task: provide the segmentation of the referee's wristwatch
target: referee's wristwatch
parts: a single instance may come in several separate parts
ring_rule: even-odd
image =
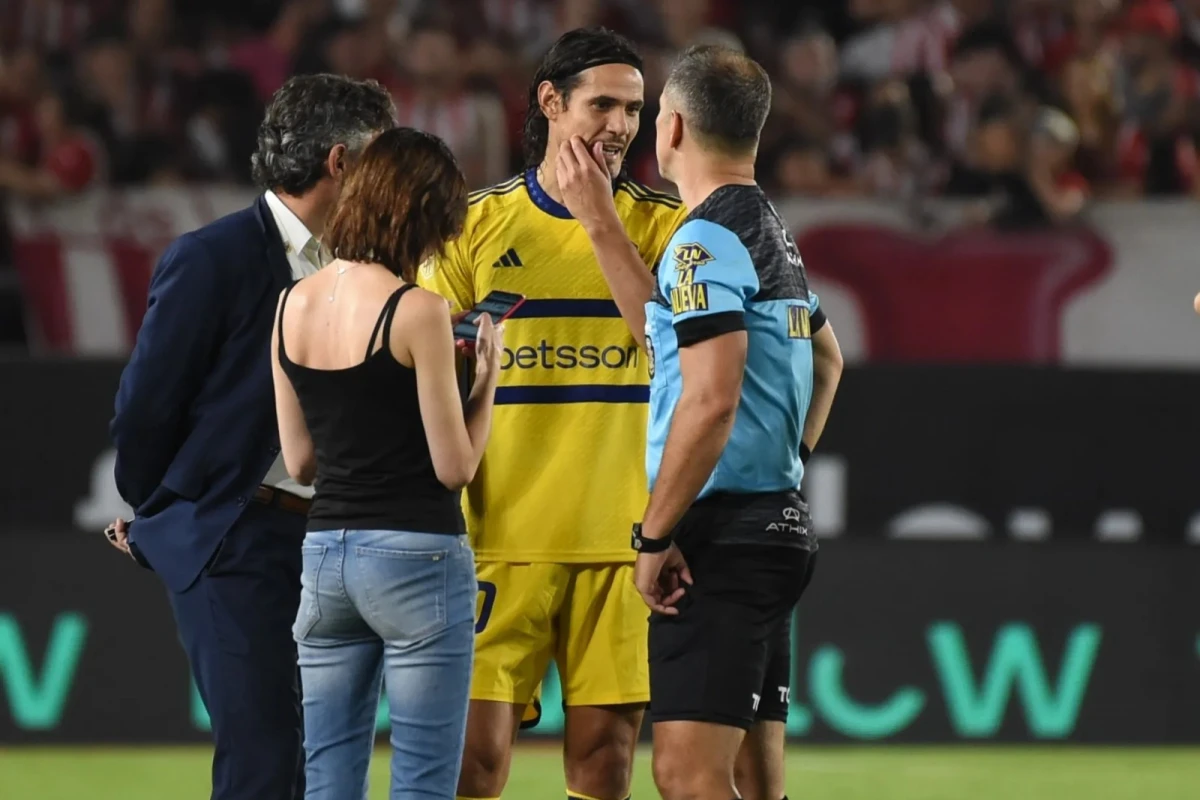
[[[670,533],[660,538],[647,538],[642,536],[642,523],[638,522],[633,524],[631,545],[632,549],[641,553],[657,553],[665,551],[669,549],[672,543],[672,537]]]

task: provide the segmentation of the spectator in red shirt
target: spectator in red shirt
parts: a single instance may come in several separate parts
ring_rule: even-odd
[[[1166,0],[1138,0],[1125,17],[1128,31],[1124,44],[1123,62],[1118,84],[1123,106],[1123,122],[1117,142],[1117,162],[1122,186],[1127,193],[1155,195],[1178,194],[1191,188],[1196,175],[1195,146],[1185,134],[1187,107],[1194,102],[1198,92],[1197,74],[1174,57],[1173,47],[1180,37],[1180,22],[1175,8]]]
[[[48,90],[40,96],[35,109],[37,130],[39,138],[37,164],[30,166],[11,160],[0,161],[0,188],[30,199],[49,200],[81,192],[104,179],[103,150],[80,123],[81,102],[68,91]]]
[[[1088,183],[1073,165],[1080,138],[1078,128],[1068,115],[1057,109],[1047,107],[1040,109],[1034,123],[1030,145],[1027,173],[1027,180],[1048,221],[1055,223],[1064,223],[1076,219],[1087,201],[1090,190]]]
[[[1048,107],[1038,108],[1030,123],[1015,104],[997,99],[987,103],[986,114],[977,132],[978,163],[989,177],[988,199],[971,204],[966,213],[967,221],[986,222],[1003,229],[1036,228],[1068,223],[1075,220],[1083,209],[1088,193],[1088,185],[1074,168],[1073,163],[1079,141],[1078,129],[1071,119],[1059,109]]]

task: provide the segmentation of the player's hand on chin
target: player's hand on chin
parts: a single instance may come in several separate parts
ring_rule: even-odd
[[[557,180],[566,207],[589,233],[614,225],[620,226],[613,199],[612,181],[603,154],[603,144],[597,141],[591,150],[580,136],[573,136],[560,147],[556,163]]]
[[[668,550],[658,553],[639,553],[635,565],[634,578],[635,586],[650,609],[658,613],[668,615],[676,615],[680,612],[675,605],[684,595],[686,586],[692,585],[692,577],[687,564],[678,547],[673,544]]]

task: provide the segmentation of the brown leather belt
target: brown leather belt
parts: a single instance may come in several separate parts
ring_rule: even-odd
[[[276,508],[288,512],[304,515],[308,514],[312,500],[272,487],[261,485],[255,491],[253,498],[254,502]]]

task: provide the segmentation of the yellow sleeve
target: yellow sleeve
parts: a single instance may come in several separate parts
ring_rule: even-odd
[[[450,301],[453,313],[470,309],[476,304],[473,265],[469,255],[469,245],[467,232],[464,233],[447,244],[444,255],[428,260],[418,271],[417,284],[421,287],[438,294]]]
[[[667,247],[676,230],[680,227],[688,215],[688,209],[682,205],[677,209],[664,209],[667,213],[660,215],[656,221],[657,223],[652,229],[652,238],[647,244],[648,265],[652,272],[656,272]]]

